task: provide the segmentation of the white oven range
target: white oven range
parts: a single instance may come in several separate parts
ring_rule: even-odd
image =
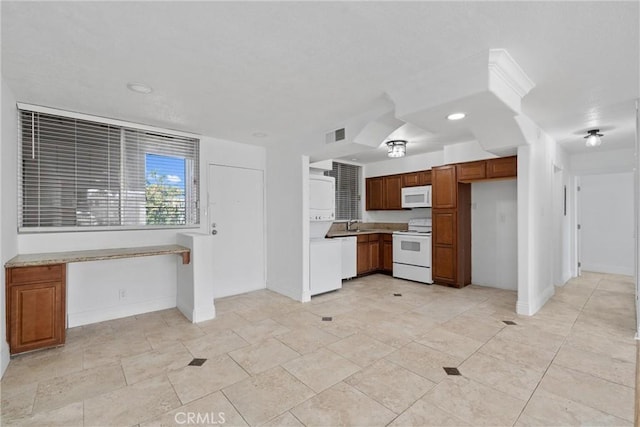
[[[393,277],[406,279],[419,282],[430,284],[432,283],[432,274],[431,270],[432,258],[432,238],[431,234],[432,226],[432,222],[431,218],[415,218],[409,220],[408,231],[399,231],[393,233]]]

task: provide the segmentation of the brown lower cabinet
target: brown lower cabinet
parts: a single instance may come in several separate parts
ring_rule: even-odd
[[[66,315],[66,264],[25,267],[6,268],[6,300],[7,334],[11,354],[15,354],[38,349],[61,345],[65,343]]]
[[[357,275],[362,275],[377,272],[381,272],[392,273],[392,236],[389,234],[381,234],[362,234],[357,236]]]

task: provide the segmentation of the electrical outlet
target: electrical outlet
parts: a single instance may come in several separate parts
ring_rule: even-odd
[[[124,289],[119,289],[118,294],[119,300],[123,300],[126,299],[126,290]]]

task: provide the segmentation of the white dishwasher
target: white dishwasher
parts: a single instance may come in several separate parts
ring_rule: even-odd
[[[336,239],[341,241],[342,274],[342,279],[348,279],[352,278],[356,276],[357,242],[357,236],[350,236],[348,237],[341,237]]]

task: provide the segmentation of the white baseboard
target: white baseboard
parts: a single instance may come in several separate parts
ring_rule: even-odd
[[[304,297],[302,289],[293,290],[293,289],[267,283],[267,289],[278,293],[288,297],[297,301],[304,302]],[[310,300],[310,292],[307,300]]]
[[[518,300],[516,307],[516,313],[523,315],[531,316],[538,312],[554,294],[556,288],[552,285],[546,288],[532,301],[524,301]]]
[[[69,313],[67,316],[67,327],[70,328],[120,318],[176,307],[176,297],[166,297],[159,299],[137,303],[104,308],[102,309],[78,313]]]
[[[602,273],[615,274],[633,276],[635,272],[633,266],[624,266],[601,264],[595,264],[583,263],[581,267],[582,271]]]
[[[178,301],[177,307],[180,312],[193,323],[196,323],[214,319],[216,317],[214,304],[212,300],[210,305],[195,308],[185,303]]]

